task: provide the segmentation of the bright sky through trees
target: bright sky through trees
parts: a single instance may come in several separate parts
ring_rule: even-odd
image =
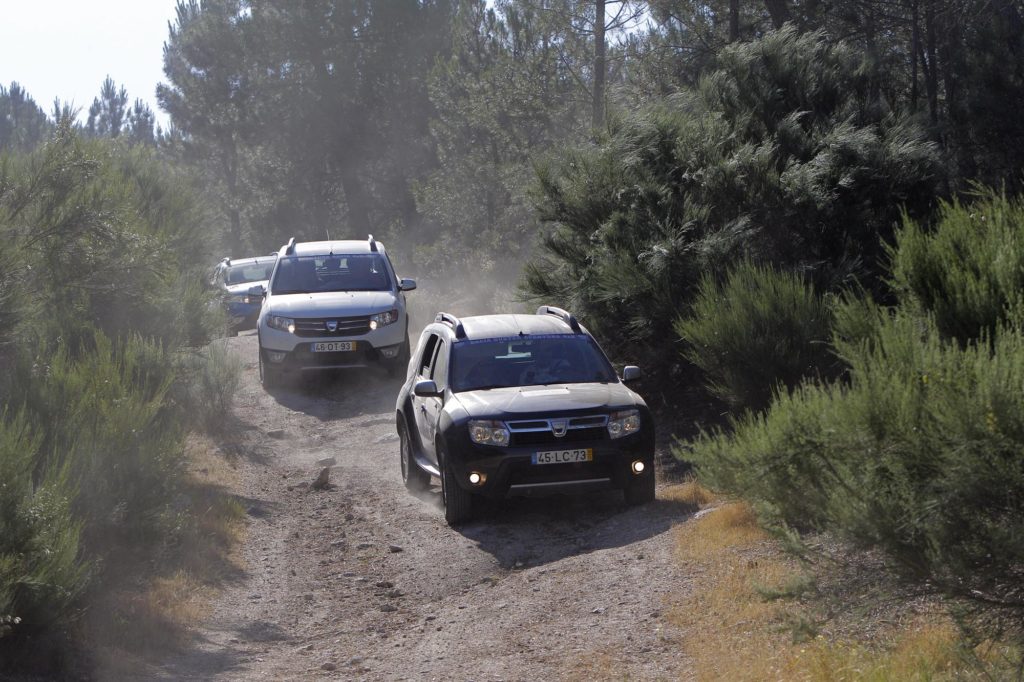
[[[18,82],[47,113],[51,113],[54,97],[71,102],[81,110],[80,120],[84,120],[91,102],[99,93],[103,80],[109,75],[118,85],[126,87],[131,103],[137,98],[143,99],[154,111],[160,124],[166,126],[166,117],[156,106],[155,87],[162,78],[162,46],[168,35],[168,22],[173,20],[176,0],[100,0],[92,3],[79,0],[51,0],[47,2],[26,2],[22,0],[0,0],[0,86],[9,87],[12,81]]]

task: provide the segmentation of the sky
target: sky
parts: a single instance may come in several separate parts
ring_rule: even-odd
[[[81,109],[80,120],[84,122],[90,105],[99,92],[103,81],[109,75],[118,85],[126,88],[131,103],[138,98],[150,105],[161,125],[166,126],[167,117],[157,106],[155,94],[156,84],[162,80],[162,47],[168,36],[168,24],[175,16],[176,0],[0,0],[0,84],[7,88],[13,81],[18,82],[48,115],[52,113],[54,97],[69,102]]]

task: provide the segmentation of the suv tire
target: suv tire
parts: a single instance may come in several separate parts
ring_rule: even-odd
[[[279,371],[273,370],[264,363],[262,347],[259,350],[259,373],[260,381],[264,389],[271,390],[280,386],[281,382],[281,376]]]
[[[400,458],[402,478],[407,489],[413,492],[421,492],[429,488],[430,475],[419,467],[416,463],[413,455],[411,442],[408,434],[408,430],[404,419],[400,419],[398,428],[400,440]]]
[[[624,490],[625,500],[629,506],[639,506],[651,502],[655,500],[655,478],[653,470],[648,473],[645,473],[629,484]]]
[[[441,475],[441,490],[446,522],[451,526],[457,525],[469,520],[473,514],[473,495],[458,485],[447,461],[443,448],[439,444],[438,449],[439,468]]]
[[[407,337],[397,357],[388,364],[387,371],[389,377],[403,376],[404,372],[407,368],[411,359],[411,348]]]

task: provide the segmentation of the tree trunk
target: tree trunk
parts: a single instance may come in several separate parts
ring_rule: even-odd
[[[936,34],[934,0],[926,0],[925,9],[926,48],[927,52],[926,85],[928,98],[930,119],[933,125],[938,123],[938,80]]]
[[[911,81],[911,109],[916,112],[918,108],[919,93],[918,72],[920,45],[919,6],[919,0],[912,0],[911,7],[912,20],[911,43],[911,60],[912,64]]]
[[[346,160],[341,160],[339,169],[342,188],[345,195],[348,218],[348,232],[358,238],[364,232],[368,233],[372,231],[365,191],[358,170],[354,164]]]
[[[739,39],[739,0],[730,0],[729,15],[729,43],[737,42]]]
[[[606,0],[595,0],[594,36],[595,42],[594,76],[593,95],[593,127],[596,132],[604,127],[605,106],[606,51],[605,38]]]
[[[785,0],[765,0],[765,5],[770,15],[773,25],[775,29],[780,29],[786,22],[791,20],[792,18]]]

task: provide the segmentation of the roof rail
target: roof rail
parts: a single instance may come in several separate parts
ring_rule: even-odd
[[[231,262],[230,257],[226,257],[222,259],[221,263],[227,266],[231,266]]]
[[[296,242],[294,237],[289,239],[289,240],[285,248],[285,255],[294,255],[295,246]]]
[[[369,247],[372,252],[377,252],[378,250],[377,243],[374,238],[372,234],[369,234],[368,237]]]
[[[558,317],[568,324],[575,333],[581,333],[582,331],[577,319],[570,313],[563,309],[552,306],[540,306],[537,310],[536,315],[552,315]]]
[[[439,312],[435,318],[435,322],[447,324],[453,328],[457,339],[466,339],[466,334],[463,325],[459,319],[453,315],[443,312]]]

